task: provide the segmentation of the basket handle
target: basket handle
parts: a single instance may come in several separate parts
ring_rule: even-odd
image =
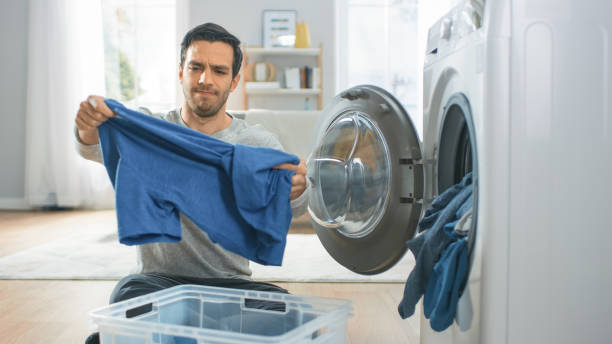
[[[151,312],[153,308],[153,304],[152,303],[148,303],[137,307],[126,310],[125,314],[126,318],[130,318],[137,317],[137,316]]]

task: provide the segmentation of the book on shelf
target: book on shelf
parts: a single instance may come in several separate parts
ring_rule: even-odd
[[[311,88],[320,89],[321,87],[320,82],[321,78],[320,73],[320,68],[318,67],[313,67],[312,70],[310,81]]]
[[[285,69],[285,87],[289,89],[299,89],[301,84],[300,68],[296,67],[290,67]]]
[[[285,87],[292,89],[316,89],[320,88],[320,67],[315,67],[305,66],[300,68],[296,67],[290,67],[285,69]]]
[[[307,66],[300,68],[300,88],[304,89],[307,88],[308,88],[308,71],[309,67]]]
[[[271,82],[246,82],[246,89],[249,90],[272,89],[279,89],[281,84],[277,81],[273,81]]]

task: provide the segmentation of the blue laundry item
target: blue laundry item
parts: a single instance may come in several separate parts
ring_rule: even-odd
[[[180,211],[208,234],[209,238],[226,249],[261,264],[272,265],[281,265],[287,234],[292,216],[289,197],[293,172],[271,168],[282,163],[300,163],[296,156],[268,148],[229,144],[188,128],[154,118],[126,108],[117,101],[106,99],[106,104],[118,115],[99,126],[99,132],[103,161],[116,192],[116,202],[119,238],[120,242],[129,245],[136,245],[157,242],[177,242],[181,240]]]
[[[464,332],[468,330],[472,327],[472,322],[474,315],[473,311],[471,295],[470,291],[470,287],[466,284],[459,298],[457,305],[457,309],[455,319],[460,331]],[[468,260],[469,262],[469,255]]]
[[[430,319],[430,327],[436,331],[443,331],[451,325],[455,317],[459,297],[465,286],[467,279],[468,261],[467,242],[466,238],[462,238],[448,245],[442,254],[440,260],[435,265],[424,294],[424,300],[423,304],[425,317]],[[444,232],[449,229],[445,225]]]
[[[427,231],[410,240],[405,243],[415,256],[415,265],[406,282],[403,297],[398,307],[399,314],[404,319],[414,314],[416,304],[424,293],[433,270],[442,253],[450,243],[459,239],[463,236],[454,231],[455,224],[471,207],[473,202],[472,191],[472,177],[471,173],[465,176],[460,183],[450,188],[455,191],[444,193],[434,201],[436,211],[429,211],[429,219],[423,219],[427,223],[435,216],[435,221]],[[446,226],[454,230],[448,231],[442,230]],[[440,197],[444,200],[439,201]]]
[[[468,173],[462,180],[461,182],[452,186],[448,188],[434,200],[430,206],[426,211],[424,217],[419,221],[418,226],[418,231],[419,233],[432,227],[442,213],[442,211],[455,197],[460,192],[464,189],[465,185],[471,184],[472,180],[472,173]]]

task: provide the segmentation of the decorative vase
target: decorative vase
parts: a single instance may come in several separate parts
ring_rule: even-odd
[[[296,25],[296,35],[294,47],[297,48],[310,48],[310,36],[308,26],[306,23],[302,22],[298,22]]]

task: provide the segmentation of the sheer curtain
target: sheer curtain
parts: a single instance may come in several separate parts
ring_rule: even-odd
[[[419,70],[418,29],[419,21],[418,10],[421,3],[434,0],[421,1],[417,0],[337,0],[335,4],[336,8],[337,80],[337,92],[347,88],[362,84],[370,84],[382,87],[390,92],[399,100],[410,115],[417,129],[421,134],[422,116],[419,107]]]
[[[83,159],[74,150],[74,118],[80,102],[90,94],[104,95],[105,90],[102,15],[100,0],[30,0],[29,8],[28,73],[26,124],[26,162],[25,191],[27,201],[31,207],[48,206],[95,208],[110,208],[114,206],[113,191],[103,166]]]

